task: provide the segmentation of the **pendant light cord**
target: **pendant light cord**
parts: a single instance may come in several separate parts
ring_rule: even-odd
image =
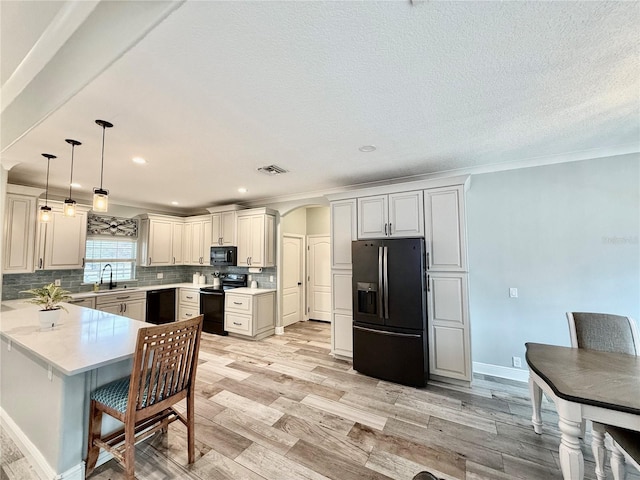
[[[46,182],[45,201],[45,206],[48,206],[48,185],[49,175],[50,159],[52,158],[47,158],[48,162],[47,163],[47,175]]]
[[[76,145],[72,144],[72,149],[71,168],[70,180],[69,195],[69,199],[73,198],[72,197],[72,186],[73,174],[74,156],[74,152],[75,146]]]
[[[106,127],[104,124],[103,127],[102,148],[101,169],[101,179],[100,188],[102,191],[103,184],[103,180],[104,160],[104,153],[105,135]]]

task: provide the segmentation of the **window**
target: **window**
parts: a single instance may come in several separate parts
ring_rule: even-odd
[[[113,282],[122,281],[135,279],[136,249],[136,244],[135,240],[128,238],[113,238],[103,239],[99,237],[89,237],[86,242],[86,258],[83,281],[86,283],[92,283],[99,282],[101,274],[104,270],[107,264],[111,265],[113,276]],[[110,269],[108,267],[104,274],[103,280],[109,282]]]

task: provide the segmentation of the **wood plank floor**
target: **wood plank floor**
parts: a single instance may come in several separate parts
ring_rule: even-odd
[[[186,464],[185,428],[179,423],[172,424],[168,433],[151,438],[136,448],[136,475],[140,480],[201,479],[292,479],[411,479],[418,471],[427,470],[444,479],[475,480],[503,479],[546,480],[561,479],[558,457],[559,433],[553,403],[543,402],[544,435],[535,435],[530,424],[531,411],[527,384],[476,377],[472,390],[433,383],[423,389],[410,388],[363,376],[352,370],[350,363],[333,359],[329,354],[330,324],[318,322],[302,322],[286,328],[285,334],[256,342],[204,334],[197,377],[196,462],[190,466]],[[31,468],[3,431],[0,455],[0,479],[32,480],[36,478]],[[89,480],[121,480],[124,471],[114,460],[96,469]],[[586,479],[594,479],[594,464],[590,448],[583,446]],[[640,480],[640,476],[629,473],[628,480]],[[587,432],[586,445],[590,445],[590,436]]]

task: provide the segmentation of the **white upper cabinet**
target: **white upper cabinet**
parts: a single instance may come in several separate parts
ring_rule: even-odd
[[[358,208],[358,239],[393,237],[394,238],[424,236],[423,196],[421,190],[412,192],[404,192],[358,198],[357,202]]]
[[[332,269],[352,269],[351,251],[352,241],[357,239],[357,230],[356,213],[357,207],[355,198],[347,200],[331,202],[330,209],[331,253]]]
[[[237,266],[269,267],[275,265],[275,215],[271,214],[270,210],[263,208],[240,211],[237,216]]]
[[[225,246],[236,246],[236,228],[237,216],[235,211],[231,211],[229,212],[223,212],[212,214],[212,245]]]
[[[138,245],[138,254],[140,266],[165,266],[182,264],[184,259],[183,253],[184,249],[183,228],[183,219],[178,217],[145,214],[140,216],[140,225]]]
[[[461,272],[469,270],[467,265],[464,190],[463,186],[430,189],[424,191],[427,257],[427,269],[438,271],[457,271]]]
[[[36,207],[38,198],[34,195],[25,195],[8,193],[6,197],[6,203],[4,233],[4,248],[2,266],[3,273],[30,273],[34,271],[34,254],[37,216]]]
[[[211,215],[191,217],[185,218],[184,228],[185,264],[190,265],[209,265],[210,261],[210,248],[212,244],[212,222]]]
[[[78,206],[74,217],[63,216],[62,204],[48,202],[52,210],[52,220],[48,223],[38,223],[37,269],[51,270],[66,269],[79,269],[84,267],[85,259],[87,224],[87,213],[88,209]]]

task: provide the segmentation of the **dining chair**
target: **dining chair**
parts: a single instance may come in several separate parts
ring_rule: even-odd
[[[123,464],[127,480],[134,480],[135,454],[135,443],[160,431],[166,432],[169,424],[178,419],[187,427],[188,463],[194,463],[194,389],[203,315],[191,319],[142,328],[138,332],[131,375],[111,382],[94,390],[91,395],[87,457],[85,471],[85,478],[94,471],[101,447]],[[120,430],[102,436],[101,431],[103,413],[113,417],[125,424]],[[186,398],[186,416],[177,411],[173,405]]]
[[[635,322],[631,317],[609,314],[585,312],[566,312],[569,327],[572,347],[589,349],[614,353],[624,353],[640,357],[640,336]],[[624,449],[627,443],[628,437],[616,427],[596,423],[592,421],[594,438],[592,447],[596,465],[596,476],[598,480],[605,480],[604,467],[606,452],[603,439],[604,432],[607,432],[612,439],[612,450],[611,465],[614,475],[614,480],[623,480],[626,476],[626,458],[631,459],[635,458]],[[582,423],[582,433],[584,438],[585,424],[585,419]],[[635,433],[635,440],[637,443],[639,435]],[[635,461],[631,462],[637,467],[637,456]],[[621,441],[616,441],[617,436]]]
[[[617,427],[606,425],[605,429],[613,441],[613,447],[611,461],[611,467],[613,474],[615,480],[624,480],[626,477],[626,463],[631,463],[634,467],[640,471],[640,432],[636,432]]]

